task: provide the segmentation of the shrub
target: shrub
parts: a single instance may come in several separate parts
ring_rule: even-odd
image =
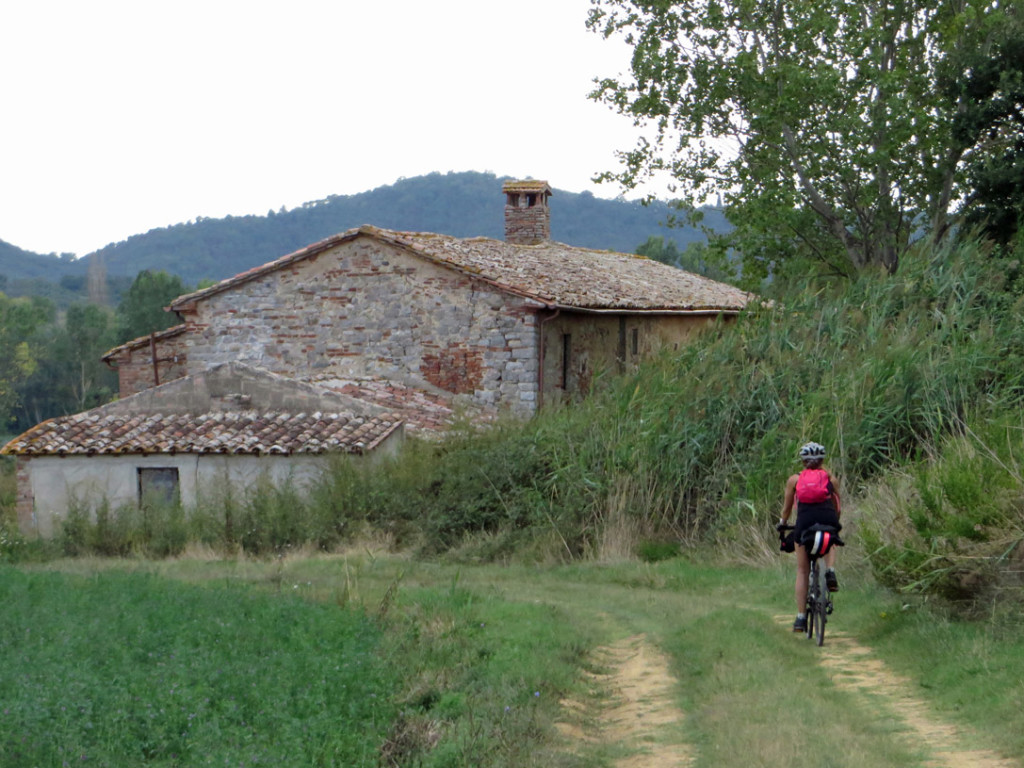
[[[879,581],[895,589],[940,597],[969,610],[1001,588],[1020,586],[1020,562],[1024,548],[1024,468],[1018,458],[1024,449],[1024,425],[1015,409],[1006,408],[1001,416],[970,416],[962,425],[960,433],[948,436],[929,451],[931,458],[906,466],[901,480],[908,488],[898,509],[882,509],[868,504],[861,528],[869,553],[869,561]]]
[[[658,562],[679,556],[681,552],[679,543],[666,541],[644,541],[639,544],[637,555],[642,561],[651,563]]]
[[[9,457],[0,457],[0,562],[18,561],[25,546],[24,540],[19,531],[16,510],[15,462]]]

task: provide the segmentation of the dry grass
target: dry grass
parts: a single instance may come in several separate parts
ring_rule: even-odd
[[[636,560],[642,542],[659,537],[658,525],[652,510],[656,508],[653,483],[648,480],[638,480],[631,476],[618,476],[607,497],[604,511],[599,519],[596,540],[591,556],[598,562],[611,563]]]

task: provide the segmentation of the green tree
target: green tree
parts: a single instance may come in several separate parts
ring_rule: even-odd
[[[37,327],[28,341],[33,351],[33,367],[16,385],[18,406],[13,425],[18,430],[27,429],[45,419],[85,410],[109,401],[116,390],[117,376],[101,359],[103,353],[116,343],[116,324],[113,311],[105,307],[87,304],[76,304],[68,308],[60,322],[52,320]]]
[[[666,243],[663,236],[650,236],[643,244],[637,247],[635,252],[639,255],[641,255],[668,265],[678,267],[680,264],[680,254],[675,242],[671,239]]]
[[[952,120],[960,105],[946,100],[934,84],[947,55],[961,45],[978,43],[994,16],[1003,13],[997,0],[866,0],[854,3],[841,0],[595,0],[587,25],[606,36],[622,34],[634,50],[629,78],[600,80],[593,94],[649,130],[634,149],[621,153],[622,169],[604,176],[633,189],[651,176],[669,174],[684,199],[700,201],[719,191],[725,196],[734,230],[730,239],[742,255],[744,277],[756,279],[777,272],[795,257],[815,259],[832,271],[847,275],[875,264],[893,272],[915,236],[925,230],[938,240],[948,231],[956,201],[963,197],[963,145],[952,140]]]
[[[38,366],[39,348],[36,342],[37,331],[44,325],[53,321],[55,311],[52,303],[40,298],[9,298],[0,292],[0,427],[7,428],[12,422],[16,409],[20,402],[18,388],[34,373]]]
[[[102,360],[102,355],[116,343],[116,324],[112,312],[107,308],[93,304],[80,304],[69,307],[66,314],[62,341],[67,353],[61,356],[65,362],[64,369],[65,387],[75,410],[80,411],[100,404],[110,399],[116,387],[117,376]]]
[[[118,321],[118,340],[123,342],[171,327],[180,322],[175,314],[164,310],[175,298],[189,292],[180,277],[161,271],[142,270],[136,277],[130,288],[125,292],[117,309]]]
[[[970,192],[967,199],[965,222],[969,228],[980,227],[987,236],[1001,244],[1008,244],[1018,233],[1024,213],[1024,1],[1009,5],[992,23],[993,27],[982,44],[962,47],[950,57],[948,72],[939,82],[950,103],[959,106],[954,122],[954,138],[968,150],[965,157]]]
[[[663,236],[650,236],[645,242],[636,248],[636,253],[659,262],[716,280],[728,280],[731,276],[728,270],[719,265],[713,257],[709,258],[709,251],[706,243],[699,241],[690,242],[684,250],[680,251],[673,240],[666,241]]]

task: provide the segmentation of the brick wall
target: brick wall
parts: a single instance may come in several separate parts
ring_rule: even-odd
[[[154,371],[151,346],[147,343],[124,350],[112,360],[118,371],[120,396],[123,398],[154,386],[157,378],[161,384],[181,377],[187,374],[187,351],[185,334],[178,334],[156,340],[157,371]]]
[[[479,404],[498,406],[522,413],[533,412],[536,400],[538,364],[535,310],[526,302],[469,277],[439,266],[369,237],[360,237],[203,300],[186,316],[189,372],[197,372],[220,362],[238,361],[292,377],[386,378],[410,386],[431,386],[468,397]]]
[[[504,210],[505,220],[505,238],[507,242],[528,245],[540,243],[550,239],[550,208],[545,204],[539,204],[529,207],[506,205]]]

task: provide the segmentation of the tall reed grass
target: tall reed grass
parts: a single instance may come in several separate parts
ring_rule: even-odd
[[[930,450],[927,459],[902,468],[886,484],[868,494],[863,505],[868,522],[862,531],[876,576],[882,583],[900,590],[935,595],[969,612],[990,611],[994,602],[1019,601],[1024,585],[1024,419],[1017,408],[995,413],[987,409],[967,415],[958,433],[949,434]]]
[[[564,536],[586,548],[609,506],[626,507],[641,531],[666,533],[692,544],[720,534],[732,539],[754,519],[767,524],[778,511],[784,478],[796,469],[795,455],[800,443],[814,438],[830,446],[829,466],[854,493],[889,470],[930,454],[947,435],[961,434],[969,411],[981,419],[1019,406],[1024,388],[1024,327],[1018,320],[1022,308],[1013,265],[1001,263],[979,246],[969,244],[909,257],[895,277],[868,275],[842,287],[806,287],[710,332],[685,350],[642,367],[635,375],[615,381],[580,405],[537,419],[527,429],[547,474],[534,480]],[[622,487],[634,488],[634,496],[623,503]]]
[[[867,274],[843,286],[807,285],[714,330],[681,352],[640,368],[634,375],[612,381],[581,404],[543,415],[494,445],[480,439],[438,458],[437,471],[475,488],[474,512],[450,519],[449,536],[500,521],[499,509],[519,509],[515,523],[556,530],[565,552],[574,555],[614,551],[613,532],[631,542],[661,536],[694,545],[717,539],[741,543],[768,529],[778,511],[785,477],[797,469],[796,450],[810,438],[829,445],[829,465],[849,495],[886,480],[895,469],[919,466],[969,429],[1017,411],[1024,395],[1024,329],[1018,264],[1001,261],[979,244],[963,243],[909,256],[895,277]],[[1006,472],[988,457],[987,475],[960,471],[959,498],[956,515],[941,518],[950,528],[946,539],[979,525],[1003,531],[995,537],[1007,545],[1019,540],[1020,515],[983,513],[984,504],[963,502],[987,494],[985,477]],[[894,585],[927,584],[920,573],[905,572]],[[520,477],[495,494],[491,477]],[[507,460],[521,462],[514,468],[498,460],[498,445]],[[764,541],[749,544],[753,555],[763,551]]]

